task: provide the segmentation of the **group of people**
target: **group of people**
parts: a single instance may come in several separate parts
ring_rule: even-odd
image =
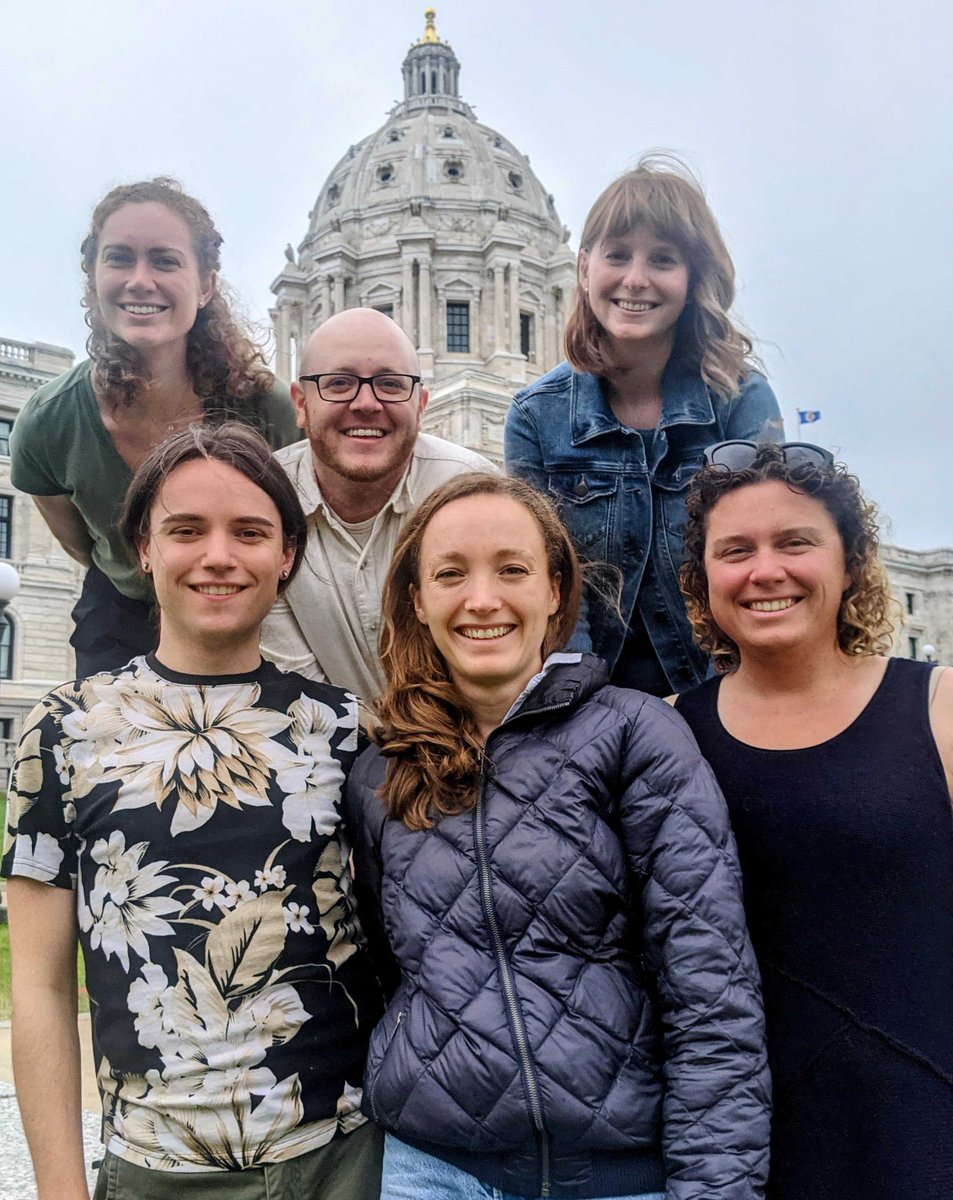
[[[221,238],[203,206],[166,178],[114,189],[97,208],[83,248],[90,358],[27,403],[11,438],[12,471],[66,549],[88,567],[73,634],[78,678],[51,691],[24,724],[9,795],[4,855],[14,973],[14,1068],[41,1200],[88,1200],[80,1122],[75,947],[84,953],[106,1147],[93,1200],[226,1197],[230,1200],[755,1200],[947,1199],[953,1192],[953,671],[889,657],[894,607],[877,551],[877,514],[851,475],[820,446],[785,442],[777,403],[732,315],[733,263],[698,184],[674,163],[647,159],[608,187],[586,220],[564,363],[514,397],[505,431],[506,474],[473,452],[420,431],[428,396],[411,341],[387,315],[363,308],[334,314],[309,339],[289,394],[272,376],[219,279]]]

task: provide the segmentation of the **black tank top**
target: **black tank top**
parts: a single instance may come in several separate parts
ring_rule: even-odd
[[[929,664],[891,658],[881,685],[862,713],[845,732],[813,748],[765,751],[739,742],[724,729],[717,714],[718,679],[679,697],[676,709],[688,721],[726,796],[742,862],[749,927],[762,970],[776,1100],[770,1195],[779,1200],[894,1200],[903,1193],[924,1200],[953,1199],[953,806],[928,720]]]

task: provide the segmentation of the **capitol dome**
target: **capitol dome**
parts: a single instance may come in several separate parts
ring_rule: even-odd
[[[295,372],[297,349],[323,320],[346,307],[371,306],[386,312],[399,322],[419,348],[422,372],[432,391],[427,427],[499,458],[502,419],[514,391],[560,361],[562,329],[575,281],[575,263],[552,197],[534,174],[528,159],[506,137],[480,122],[459,93],[460,64],[451,46],[438,37],[431,8],[422,39],[411,46],[403,62],[404,95],[381,128],[351,147],[330,173],[309,216],[309,228],[296,253],[289,245],[286,265],[274,283],[279,375],[287,379]]]

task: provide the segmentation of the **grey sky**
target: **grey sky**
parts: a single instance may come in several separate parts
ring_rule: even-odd
[[[953,9],[943,0],[730,0],[530,2],[439,0],[436,27],[462,60],[461,92],[484,120],[526,152],[576,238],[586,211],[604,185],[652,146],[674,149],[699,172],[736,260],[741,284],[736,311],[753,333],[783,407],[789,437],[820,441],[842,455],[892,520],[891,539],[915,548],[953,544],[953,374],[947,354],[953,248]],[[330,4],[314,0],[93,0],[18,0],[3,7],[0,70],[4,185],[0,194],[0,336],[62,344],[80,352],[84,341],[78,249],[92,207],[111,185],[170,172],[206,202],[225,238],[224,271],[252,316],[264,321],[286,242],[298,245],[324,177],[349,146],[377,128],[402,92],[400,64],[408,45],[422,34],[424,3],[395,0]],[[822,409],[822,422],[797,429],[796,407]]]

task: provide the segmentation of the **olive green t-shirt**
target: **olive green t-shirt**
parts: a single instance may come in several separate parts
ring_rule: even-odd
[[[68,495],[85,520],[93,541],[92,560],[123,595],[138,599],[152,599],[150,585],[129,558],[116,526],[132,472],[117,450],[102,421],[91,383],[91,362],[86,360],[64,375],[42,386],[29,400],[17,418],[10,440],[11,480],[17,489],[34,496]],[[255,400],[213,399],[206,402],[206,413],[212,420],[239,419],[257,428],[275,450],[301,439],[302,433],[296,424],[293,405],[286,387],[278,383]]]

